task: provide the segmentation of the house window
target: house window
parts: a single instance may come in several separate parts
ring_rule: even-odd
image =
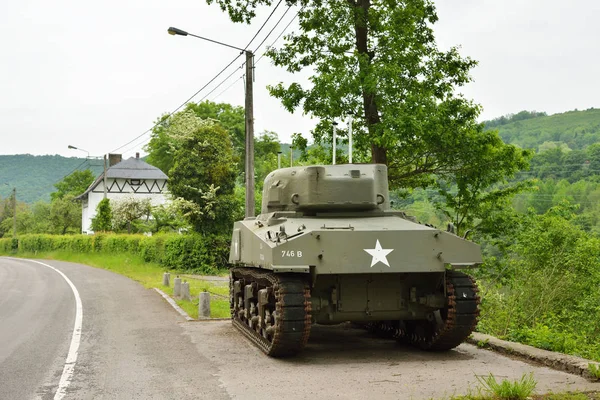
[[[131,179],[130,181],[130,185],[135,186],[133,185],[137,186],[141,184],[141,180],[139,179]]]

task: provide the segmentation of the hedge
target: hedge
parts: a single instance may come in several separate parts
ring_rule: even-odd
[[[215,273],[218,269],[226,267],[229,253],[229,237],[213,235],[187,234],[162,234],[149,237],[144,235],[118,234],[105,234],[101,233],[93,235],[54,235],[40,234],[22,235],[18,239],[6,238],[0,238],[0,252],[5,253],[27,252],[34,253],[61,250],[71,251],[77,253],[127,253],[141,256],[147,262],[155,262],[164,266],[169,269],[174,269],[205,273]]]

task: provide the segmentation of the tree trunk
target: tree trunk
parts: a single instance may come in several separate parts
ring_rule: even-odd
[[[374,56],[374,52],[369,52],[368,45],[368,17],[371,4],[371,0],[348,0],[351,5],[356,8],[355,13],[355,26],[356,44],[357,50],[360,55],[368,55],[368,63],[360,62],[359,65],[360,73],[364,76],[370,73],[369,69],[372,60]],[[381,122],[375,98],[375,93],[374,89],[366,87],[363,78],[362,87],[362,91],[364,115],[370,138],[374,138],[378,133],[378,126]],[[371,146],[372,162],[377,163],[387,164],[387,149],[372,142]]]

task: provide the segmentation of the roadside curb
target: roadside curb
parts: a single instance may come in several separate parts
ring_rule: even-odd
[[[188,321],[195,321],[195,319],[189,316],[182,308],[178,306],[174,300],[168,295],[161,290],[157,288],[153,289],[160,294],[174,309]]]
[[[540,349],[519,343],[505,341],[492,336],[475,332],[467,339],[468,343],[475,345],[481,348],[487,348],[505,354],[519,357],[527,360],[544,365],[550,368],[581,376],[592,381],[597,380],[589,374],[588,367],[590,363],[598,365],[597,362],[578,357]]]

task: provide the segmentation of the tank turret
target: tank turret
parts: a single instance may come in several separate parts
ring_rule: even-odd
[[[287,168],[277,170],[268,175],[264,182],[262,208],[261,212],[265,214],[277,211],[300,211],[308,213],[320,211],[334,211],[338,210],[353,211],[388,210],[390,206],[387,173],[387,166],[380,164],[311,166]]]

